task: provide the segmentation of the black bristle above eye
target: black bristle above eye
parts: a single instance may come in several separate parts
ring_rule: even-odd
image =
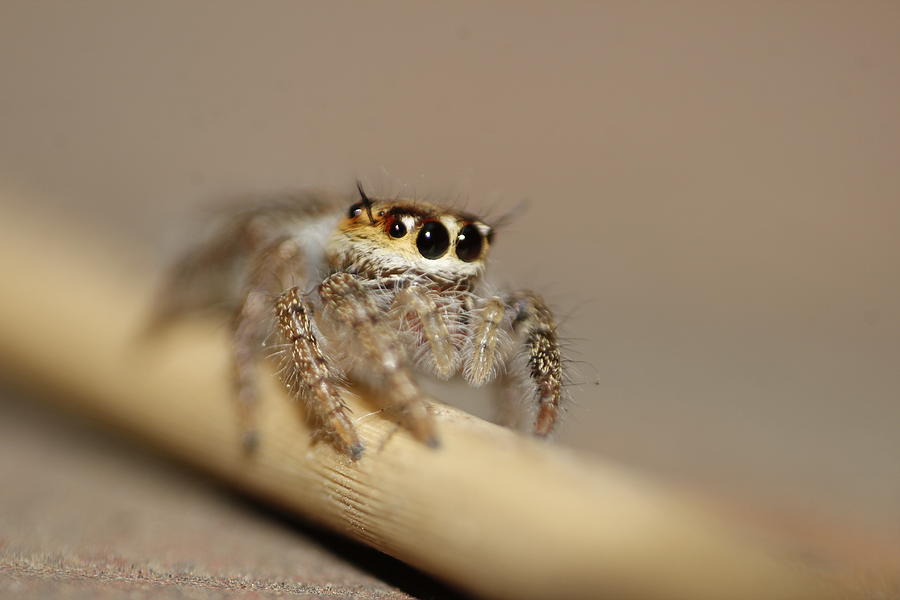
[[[376,222],[372,214],[372,208],[373,202],[366,193],[362,185],[361,181],[357,180],[356,185],[360,196],[360,200],[359,204],[361,209],[364,208],[368,216],[370,222],[373,226]],[[357,215],[351,215],[352,217]]]
[[[483,238],[480,231],[476,225],[472,224],[467,224],[459,232],[456,242],[456,253],[459,258],[465,262],[471,262],[479,258],[481,254],[483,243]]]
[[[450,245],[449,233],[444,225],[437,221],[429,221],[422,226],[417,237],[416,244],[421,255],[427,259],[434,260],[439,258],[446,253]]]

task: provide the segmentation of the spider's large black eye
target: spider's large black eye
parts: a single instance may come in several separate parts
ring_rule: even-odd
[[[362,202],[357,202],[350,207],[348,211],[348,217],[353,218],[360,215],[363,211],[364,203]]]
[[[461,229],[458,235],[456,243],[456,253],[459,258],[466,262],[471,262],[477,259],[481,253],[483,242],[482,236],[478,228],[472,224],[468,224]]]
[[[449,234],[446,228],[440,223],[436,221],[430,221],[423,225],[417,237],[416,244],[419,251],[425,258],[434,260],[445,254],[450,244]]]
[[[394,238],[401,238],[406,235],[407,231],[406,225],[401,221],[398,220],[393,222],[390,226],[388,231],[390,236]]]

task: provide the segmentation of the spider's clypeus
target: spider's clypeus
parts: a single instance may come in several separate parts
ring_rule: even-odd
[[[351,380],[372,388],[392,415],[415,437],[432,447],[440,444],[428,397],[418,386],[412,368],[422,369],[444,380],[460,372],[473,387],[488,383],[501,374],[524,385],[537,410],[531,431],[538,436],[547,436],[555,426],[560,408],[563,376],[556,322],[541,297],[527,291],[499,293],[482,280],[486,258],[493,240],[493,228],[473,215],[418,200],[370,198],[358,184],[359,197],[341,204],[312,194],[262,204],[236,212],[206,240],[180,260],[170,274],[156,307],[157,315],[164,320],[196,308],[224,305],[233,315],[231,332],[234,384],[246,449],[252,450],[258,442],[252,412],[257,400],[256,372],[261,355],[271,354],[281,361],[279,375],[291,394],[302,402],[316,432],[355,460],[365,451],[343,399],[343,389]]]

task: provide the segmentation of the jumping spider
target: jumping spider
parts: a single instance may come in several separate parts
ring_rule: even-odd
[[[158,315],[167,318],[200,307],[223,306],[234,314],[231,330],[234,383],[247,450],[257,443],[252,412],[257,399],[256,365],[267,346],[281,361],[280,377],[291,395],[302,402],[316,432],[352,458],[359,459],[364,449],[342,397],[348,379],[371,387],[405,428],[418,439],[434,448],[440,442],[428,401],[410,370],[412,364],[444,380],[460,372],[472,386],[481,386],[504,372],[526,386],[538,408],[532,433],[547,436],[555,425],[561,401],[562,369],[555,319],[541,298],[530,292],[495,293],[482,281],[486,256],[493,241],[493,228],[472,215],[420,201],[370,198],[358,183],[359,199],[346,209],[320,197],[311,196],[266,203],[237,214],[197,248],[183,257],[171,274],[158,305]],[[518,360],[521,369],[508,368]]]

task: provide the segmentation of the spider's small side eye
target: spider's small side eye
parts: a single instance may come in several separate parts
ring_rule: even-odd
[[[363,209],[363,202],[357,202],[350,207],[348,211],[348,218],[354,218],[358,216],[362,213]]]
[[[416,244],[421,255],[427,259],[434,260],[439,258],[445,254],[450,245],[450,240],[448,231],[442,224],[436,221],[429,221],[423,225],[417,237]]]
[[[456,240],[456,254],[463,262],[471,262],[477,259],[481,254],[483,243],[482,236],[478,228],[473,224],[468,224],[461,229]]]
[[[406,235],[407,231],[406,225],[401,221],[398,220],[393,222],[390,226],[388,231],[390,236],[394,238],[401,238]]]

